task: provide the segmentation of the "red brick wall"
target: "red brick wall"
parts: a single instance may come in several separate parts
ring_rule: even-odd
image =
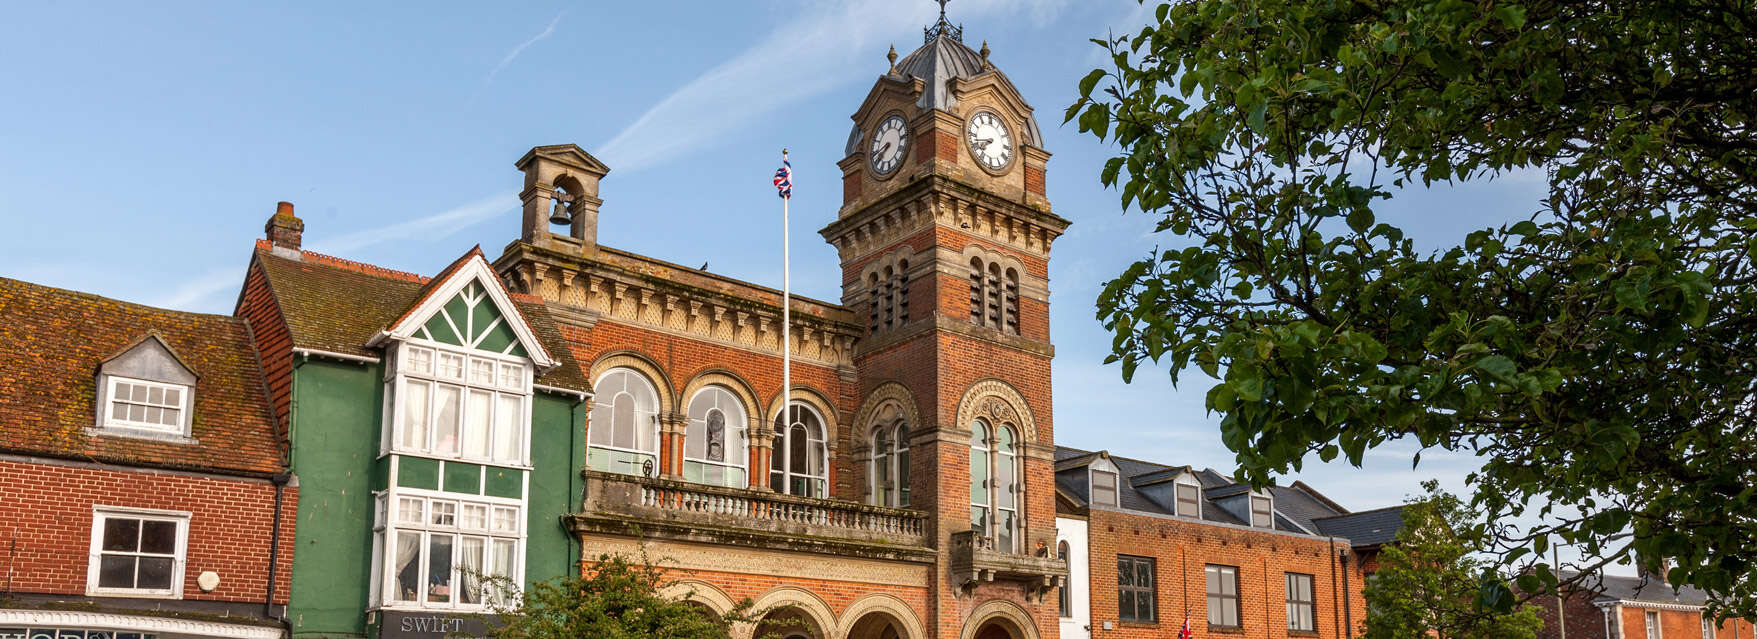
[[[273,520],[274,486],[266,480],[233,479],[32,462],[0,460],[0,487],[5,487],[5,499],[0,502],[0,533],[8,543],[16,538],[16,555],[10,560],[13,592],[83,595],[86,591],[94,505],[187,511],[191,513],[183,599],[260,603],[266,594],[269,547]],[[275,602],[285,603],[292,562],[298,488],[287,487],[284,495]],[[195,581],[203,571],[215,571],[221,578],[220,586],[212,593],[202,593]]]
[[[1187,613],[1196,636],[1277,639],[1292,637],[1344,637],[1343,622],[1346,615],[1339,592],[1343,587],[1341,564],[1332,561],[1332,546],[1324,540],[1110,511],[1095,510],[1090,513],[1091,593],[1092,628],[1095,637],[1143,638],[1175,636]],[[1158,623],[1122,623],[1118,617],[1116,560],[1120,554],[1155,558]],[[1242,630],[1208,629],[1205,568],[1208,563],[1238,567]],[[1289,572],[1313,575],[1316,633],[1300,633],[1287,631],[1285,576]],[[1357,637],[1365,611],[1357,597],[1363,583],[1356,565],[1349,568],[1348,587]],[[1105,621],[1113,622],[1114,630],[1101,630]]]
[[[1027,191],[1039,195],[1045,195],[1045,171],[1041,168],[1030,166],[1025,166],[1025,183]]]
[[[253,261],[247,273],[242,294],[234,314],[248,321],[262,363],[265,383],[275,414],[277,432],[282,442],[287,440],[286,426],[289,422],[290,399],[292,382],[292,343],[288,329],[260,266]]]
[[[1692,611],[1658,610],[1662,636],[1666,639],[1700,639],[1702,635],[1700,612]],[[1657,637],[1649,637],[1646,630],[1645,618],[1650,609],[1631,607],[1622,607],[1621,612],[1623,627],[1623,639],[1660,639]],[[1750,620],[1736,620],[1721,624],[1715,639],[1730,639],[1735,636],[1735,625],[1738,637],[1747,639],[1753,636],[1754,629]],[[1575,637],[1574,626],[1569,626],[1569,637]],[[1603,621],[1601,617],[1599,634],[1602,634]]]

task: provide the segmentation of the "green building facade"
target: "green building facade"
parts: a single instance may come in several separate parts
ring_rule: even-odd
[[[289,432],[291,469],[301,490],[287,621],[294,637],[379,637],[404,639],[480,633],[485,616],[506,600],[507,590],[578,571],[577,540],[563,526],[563,517],[577,509],[583,485],[585,423],[590,389],[542,303],[530,297],[516,299],[503,288],[479,250],[473,250],[431,279],[299,251],[296,238],[275,231],[299,222],[289,214],[270,219],[268,242],[259,243],[239,303],[239,314],[252,320],[277,408]]]

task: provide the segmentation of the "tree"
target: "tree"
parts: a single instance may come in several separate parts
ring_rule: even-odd
[[[732,625],[754,621],[751,600],[740,601],[728,614],[717,614],[689,601],[664,597],[659,594],[669,584],[662,570],[644,558],[637,564],[620,555],[606,555],[579,576],[569,576],[532,584],[514,605],[496,611],[500,621],[490,624],[488,635],[496,639],[577,639],[585,636],[597,639],[728,639]]]
[[[1467,638],[1534,639],[1543,625],[1534,608],[1524,607],[1508,613],[1484,612],[1474,604],[1482,573],[1493,568],[1471,554],[1484,542],[1484,528],[1457,497],[1439,489],[1436,481],[1425,482],[1426,498],[1411,501],[1403,510],[1403,523],[1393,543],[1382,547],[1378,571],[1367,581],[1364,592],[1369,612],[1365,621],[1364,639],[1458,639]]]
[[[1537,560],[1556,542],[1581,550],[1580,573],[1635,556],[1673,559],[1672,584],[1693,584],[1741,615],[1757,614],[1757,428],[1751,392],[1757,381],[1757,277],[1757,12],[1749,0],[1251,0],[1193,0],[1160,6],[1140,32],[1103,41],[1115,64],[1084,77],[1066,118],[1120,148],[1099,177],[1179,243],[1131,264],[1096,300],[1126,381],[1148,360],[1166,366],[1175,385],[1191,367],[1216,380],[1206,397],[1243,477],[1257,483],[1298,468],[1309,455],[1359,464],[1366,450],[1393,441],[1481,455],[1485,465],[1470,477],[1472,506],[1501,524],[1487,549],[1504,563],[1526,562],[1524,593],[1556,585],[1555,572]],[[1550,192],[1529,210],[1491,212],[1509,223],[1471,233],[1451,248],[1427,253],[1375,214],[1406,185],[1501,180],[1513,172],[1545,176]],[[1497,584],[1484,597],[1510,608],[1509,584]]]

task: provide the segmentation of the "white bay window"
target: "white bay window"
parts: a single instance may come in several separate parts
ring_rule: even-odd
[[[381,565],[374,571],[381,583],[375,584],[381,606],[397,608],[473,609],[505,603],[522,581],[523,507],[518,501],[477,501],[425,494],[414,494],[400,490],[391,494],[381,494],[376,544]]]
[[[524,363],[500,356],[447,352],[443,347],[404,343],[398,347],[399,353],[391,370],[394,427],[390,429],[389,451],[512,465],[525,465],[530,389],[530,370]]]

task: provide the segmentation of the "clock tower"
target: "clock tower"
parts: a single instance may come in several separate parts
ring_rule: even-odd
[[[1054,473],[1047,265],[1051,244],[1070,223],[1053,213],[1045,192],[1046,150],[1031,107],[993,61],[986,41],[976,50],[963,43],[963,30],[945,19],[943,3],[939,22],[924,30],[924,45],[899,59],[893,48],[886,68],[855,113],[843,160],[844,198],[837,220],[819,233],[838,249],[843,269],[843,302],[865,326],[854,352],[860,402],[853,424],[852,456],[863,464],[868,502],[927,511],[938,563],[932,575],[927,622],[933,637],[1055,637],[1057,630],[1056,595],[1068,571],[1056,557]]]

